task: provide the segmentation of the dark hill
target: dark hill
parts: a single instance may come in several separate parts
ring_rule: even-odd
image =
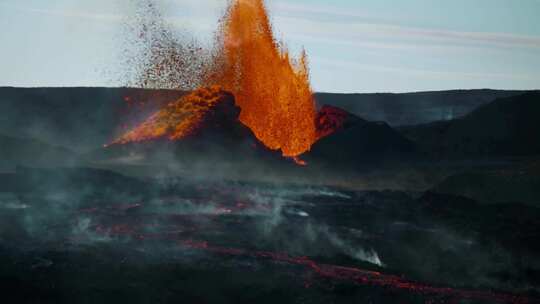
[[[321,139],[313,145],[311,150],[303,156],[308,162],[322,164],[351,169],[370,165],[379,164],[384,161],[393,162],[407,160],[414,158],[416,150],[414,143],[409,140],[384,122],[371,122],[355,116],[349,113],[345,124],[335,132]]]
[[[474,157],[519,156],[540,155],[540,143],[538,136],[540,129],[540,91],[499,99],[481,107],[462,118],[446,122],[440,122],[402,128],[401,131],[410,139],[418,143],[425,152],[436,157],[448,157],[453,158]]]
[[[21,164],[37,166],[49,166],[68,163],[76,159],[76,154],[68,149],[61,147],[55,146],[33,139],[12,137],[0,134],[0,171],[13,170],[16,165]]]
[[[107,143],[115,136],[122,131],[122,126],[135,124],[146,117],[149,112],[154,111],[164,103],[176,99],[185,93],[179,91],[130,89],[122,88],[0,88],[0,132],[17,137],[24,137],[35,138],[41,141],[68,147],[77,151],[82,151],[95,148]]]
[[[540,207],[540,161],[535,159],[512,165],[503,166],[496,168],[472,169],[452,175],[448,177],[431,189],[432,192],[438,193],[464,196],[486,204],[490,204],[514,202],[518,202],[538,207]]]
[[[239,121],[240,109],[235,103],[234,95],[215,87],[198,89],[175,101],[169,103],[160,110],[150,115],[139,125],[128,131],[104,149],[99,149],[85,156],[89,159],[104,161],[112,161],[129,158],[130,155],[138,155],[141,162],[171,163],[172,162],[180,164],[184,167],[200,163],[207,165],[215,163],[242,163],[247,161],[270,160],[284,161],[279,152],[269,150],[258,141],[252,131]]]
[[[34,138],[57,145],[66,146],[77,151],[87,151],[107,143],[146,118],[149,113],[155,111],[165,103],[178,99],[185,92],[166,90],[153,90],[118,88],[0,88],[0,132],[17,137],[27,137]],[[469,91],[450,91],[397,94],[331,94],[325,93],[315,94],[319,104],[333,105],[371,121],[386,121],[390,126],[417,124],[460,116],[468,113],[480,105],[488,103],[499,97],[517,95],[518,91],[473,90]]]
[[[385,121],[392,126],[398,126],[420,124],[441,120],[448,120],[464,116],[480,106],[493,101],[498,98],[514,96],[524,93],[521,91],[509,91],[481,89],[479,90],[458,90],[403,93],[380,93],[350,94],[316,93],[316,99],[319,104],[326,104],[336,106],[370,121]]]

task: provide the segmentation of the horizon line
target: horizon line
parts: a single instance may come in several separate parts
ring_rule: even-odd
[[[405,94],[426,93],[445,92],[468,91],[504,91],[527,92],[540,91],[540,88],[532,89],[521,89],[503,88],[499,89],[491,88],[455,88],[451,89],[434,89],[422,90],[400,91],[383,91],[361,92],[341,92],[319,91],[314,91],[313,94],[331,94],[340,95],[383,94]],[[0,89],[124,89],[166,91],[178,91],[189,92],[193,90],[190,90],[159,88],[147,88],[123,86],[12,86],[8,85],[4,86],[0,85]]]

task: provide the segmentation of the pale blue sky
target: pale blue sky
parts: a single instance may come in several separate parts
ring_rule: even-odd
[[[337,0],[333,1],[311,0],[267,0],[278,37],[285,41],[293,52],[298,52],[303,45],[309,54],[313,87],[318,91],[347,92],[395,92],[465,88],[540,89],[540,0]],[[122,48],[123,23],[133,14],[133,0],[0,0],[0,86],[117,86],[122,84],[114,80]],[[226,4],[226,0],[156,0],[166,12],[167,19],[177,27],[191,33],[203,41],[209,41]]]

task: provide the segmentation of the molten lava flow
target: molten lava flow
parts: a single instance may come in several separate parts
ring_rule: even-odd
[[[208,77],[208,83],[219,84],[234,94],[238,105],[241,109],[240,120],[252,130],[258,139],[271,149],[281,150],[284,156],[296,156],[308,151],[317,138],[315,123],[316,108],[310,85],[305,51],[297,62],[291,60],[286,49],[275,41],[267,12],[263,0],[236,0],[229,6],[218,37],[219,44],[215,67]]]
[[[117,139],[113,144],[123,144],[133,142],[139,142],[153,139],[166,138],[172,140],[176,140],[184,138],[190,135],[201,126],[205,115],[220,102],[227,100],[227,93],[223,91],[217,86],[207,88],[203,88],[196,90],[190,94],[181,98],[175,102],[170,103],[164,108],[154,114],[140,125]]]

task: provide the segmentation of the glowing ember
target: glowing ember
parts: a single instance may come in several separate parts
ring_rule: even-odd
[[[154,114],[139,126],[125,134],[112,143],[119,144],[123,144],[131,142],[137,142],[154,139],[165,138],[172,140],[178,140],[186,137],[190,135],[199,128],[204,121],[205,115],[220,103],[228,100],[229,95],[218,87],[216,86],[207,88],[201,88],[178,100],[169,104],[163,109]]]
[[[242,109],[240,120],[252,130],[257,137],[268,147],[275,150],[281,149],[284,156],[296,156],[309,150],[316,139],[315,115],[316,111],[309,80],[306,55],[305,51],[296,62],[291,59],[286,49],[275,41],[266,8],[263,0],[235,0],[229,7],[223,22],[220,34],[217,61],[214,72],[209,75],[209,82],[220,85],[234,94],[238,106]]]
[[[308,165],[307,162],[301,159],[297,156],[293,156],[295,157],[292,157],[292,159],[297,165],[302,166],[306,166]]]

